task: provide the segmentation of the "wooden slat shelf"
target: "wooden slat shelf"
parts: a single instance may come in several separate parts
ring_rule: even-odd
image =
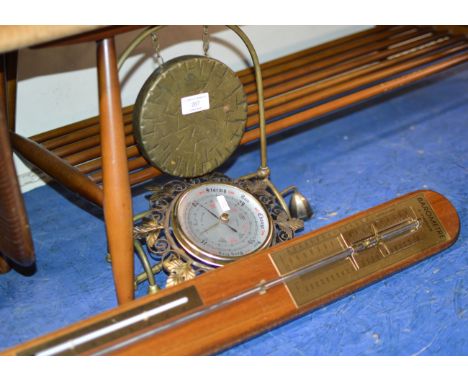
[[[312,119],[409,84],[468,60],[468,39],[462,34],[451,34],[447,29],[415,26],[381,26],[289,55],[262,65],[262,76],[264,81],[265,109],[268,135]],[[87,177],[100,187],[102,178],[99,117],[94,117],[34,136],[30,139],[67,165],[74,166],[83,177]],[[138,151],[132,132],[132,105],[123,109],[130,181],[132,185],[146,181],[160,174],[159,170],[151,168]],[[248,115],[247,128],[242,140],[244,144],[258,139],[258,110],[255,80],[251,67],[238,73],[248,97]],[[34,158],[27,157],[27,148],[13,139],[13,145],[18,152],[34,163]]]

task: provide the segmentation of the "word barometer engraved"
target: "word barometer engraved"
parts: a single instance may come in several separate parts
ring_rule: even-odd
[[[158,274],[167,276],[163,283],[169,287],[193,278],[197,275],[283,241],[291,239],[296,231],[303,228],[303,220],[313,215],[309,203],[293,185],[281,193],[270,180],[270,170],[267,164],[267,150],[262,79],[257,55],[247,36],[236,26],[229,26],[247,46],[254,65],[258,104],[260,139],[260,166],[256,172],[234,179],[213,172],[231,156],[239,145],[245,130],[248,112],[247,99],[241,81],[231,69],[221,62],[208,56],[208,27],[203,27],[203,56],[187,55],[163,62],[160,52],[158,30],[162,27],[151,27],[142,32],[129,46],[118,61],[120,66],[130,53],[148,36],[152,37],[158,67],[145,82],[136,99],[133,114],[134,134],[139,150],[149,163],[166,174],[178,178],[159,186],[151,187],[150,210],[135,216],[134,241],[136,251],[145,271],[136,277],[136,284],[148,281],[150,294],[160,289],[154,276]],[[289,207],[283,197],[292,192]]]
[[[286,285],[297,306],[301,306],[320,296],[338,289],[347,283],[351,283],[380,270],[423,252],[428,248],[449,242],[451,238],[426,199],[422,191],[413,195],[388,208],[339,225],[335,228],[304,241],[294,247],[271,252],[271,257],[279,274],[287,278]],[[288,275],[301,273],[301,277],[288,278]]]

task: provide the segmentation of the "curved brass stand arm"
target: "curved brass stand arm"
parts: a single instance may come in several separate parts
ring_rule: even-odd
[[[144,273],[135,279],[134,285],[137,286],[139,282],[141,282],[147,279],[149,284],[148,291],[149,294],[153,294],[157,292],[159,288],[156,283],[154,276],[155,271],[160,270],[160,264],[157,265],[158,269],[153,269],[150,264],[146,255],[142,247],[140,242],[138,240],[134,240],[134,246],[140,260],[144,269]],[[147,276],[142,278],[142,275]]]

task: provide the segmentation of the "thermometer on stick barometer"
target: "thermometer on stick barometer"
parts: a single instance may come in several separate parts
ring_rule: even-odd
[[[117,308],[115,314],[105,314],[92,320],[87,326],[79,324],[76,329],[36,342],[31,346],[27,344],[15,350],[15,354],[41,355],[88,354],[180,354],[200,354],[220,349],[308,310],[315,308],[428,257],[448,247],[456,240],[459,230],[459,221],[456,211],[446,198],[432,191],[417,191],[276,246],[262,250],[228,266],[207,273],[201,278],[161,291],[159,295],[136,301],[129,307]],[[217,207],[222,216],[227,205]],[[225,288],[213,288],[222,280]],[[225,328],[237,328],[236,336]],[[228,231],[228,226],[219,226]]]

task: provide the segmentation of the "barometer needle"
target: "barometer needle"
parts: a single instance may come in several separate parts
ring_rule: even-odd
[[[201,234],[205,233],[218,225],[220,221],[218,220],[217,222],[200,233],[203,233]]]
[[[217,219],[221,219],[219,217],[206,207],[204,205],[200,204],[200,206],[206,210],[208,212],[214,217]],[[228,224],[225,224],[226,226],[230,228],[233,232],[238,233],[238,231],[234,228]],[[206,232],[205,230],[204,232]]]
[[[200,204],[200,206],[210,213],[211,215],[217,219],[219,219],[219,217],[206,207],[204,205]]]
[[[226,222],[226,226],[232,230],[233,232],[238,233],[238,231],[228,224]]]

